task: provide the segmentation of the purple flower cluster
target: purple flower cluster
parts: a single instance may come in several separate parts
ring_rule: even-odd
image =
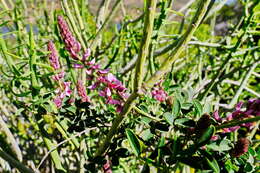
[[[81,45],[72,35],[66,22],[62,16],[58,16],[58,23],[60,31],[61,36],[64,42],[66,48],[69,52],[72,58],[78,61],[77,64],[73,64],[73,68],[84,69],[87,75],[87,80],[92,83],[87,89],[93,90],[97,90],[100,96],[104,97],[107,104],[115,105],[119,113],[122,109],[122,105],[123,107],[124,100],[128,98],[128,94],[126,93],[126,89],[123,85],[113,74],[109,73],[109,69],[101,69],[99,64],[96,62],[95,58],[91,60],[87,60],[89,56],[90,58],[91,52],[88,48],[81,59],[79,59],[79,53],[81,49]],[[81,99],[82,102],[90,102],[90,98],[87,95],[86,88],[83,84],[81,80],[78,80],[76,87],[78,95]],[[68,85],[62,85],[66,87],[61,87],[57,92],[57,96],[54,101],[59,109],[62,105],[62,101],[64,97],[70,95],[66,90]],[[52,50],[54,50],[54,46],[51,42],[49,47],[51,52],[50,57],[50,61],[52,66],[56,69],[60,67],[57,60],[57,52]],[[60,74],[55,76],[55,80],[61,79],[65,74]]]
[[[50,65],[56,70],[60,69],[60,65],[57,52],[55,46],[52,41],[49,41],[47,48],[48,48],[48,51],[50,51],[49,57]]]
[[[60,70],[61,68],[59,61],[58,54],[54,44],[52,41],[49,41],[47,47],[47,48],[50,53],[49,52],[49,57],[50,65],[56,70]],[[53,76],[53,79],[57,81],[63,78],[65,74],[62,70],[61,72],[60,72]]]
[[[220,123],[224,123],[233,120],[241,120],[245,118],[249,118],[255,116],[260,116],[260,99],[251,99],[246,103],[240,102],[235,106],[235,110],[229,115],[225,118],[221,118],[219,115],[218,111],[215,111],[213,114],[214,119],[218,122]],[[224,128],[223,131],[225,133],[231,132],[235,131],[241,127],[246,127],[250,129],[254,126],[255,123],[251,122],[247,123],[244,123],[238,126],[236,126],[228,128]],[[245,110],[243,112],[243,106],[246,106]]]
[[[230,152],[231,156],[234,157],[239,157],[248,151],[249,145],[250,145],[250,141],[246,138],[240,138],[236,143],[234,147]]]
[[[151,93],[153,98],[160,102],[162,102],[166,100],[168,96],[164,89],[162,88],[161,83],[160,81],[157,85],[156,83],[156,86],[152,88],[152,92]]]
[[[53,79],[59,83],[59,88],[55,91],[56,95],[55,99],[54,97],[54,102],[58,109],[59,108],[62,106],[62,102],[65,97],[68,96],[68,97],[70,96],[72,92],[70,88],[70,86],[71,82],[62,82],[61,79],[63,79],[65,74],[64,70],[53,76]],[[50,40],[47,46],[49,52],[49,57],[50,65],[56,70],[62,70],[59,62],[58,55],[58,54],[55,47],[54,43],[51,41]]]
[[[81,49],[81,45],[80,44],[75,38],[70,31],[70,30],[66,22],[63,18],[62,16],[58,16],[58,25],[60,30],[61,36],[65,44],[66,49],[68,50],[70,54],[73,59],[77,60],[79,59],[77,54],[78,54]]]
[[[54,102],[57,107],[57,108],[61,108],[63,99],[67,96],[70,97],[70,96],[72,92],[70,88],[70,86],[71,82],[63,82],[60,88],[59,88],[55,91],[56,93],[56,97],[54,98]]]

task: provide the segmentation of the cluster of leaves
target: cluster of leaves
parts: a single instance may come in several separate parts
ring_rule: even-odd
[[[212,1],[209,6],[204,21],[198,28],[177,61],[172,66],[172,70],[159,82],[167,96],[164,101],[159,101],[154,98],[149,90],[143,96],[136,100],[136,104],[117,131],[105,153],[100,156],[94,154],[102,144],[103,140],[108,134],[114,119],[118,113],[113,106],[106,104],[96,91],[87,90],[87,94],[92,98],[91,103],[83,102],[76,96],[74,103],[69,99],[64,100],[62,108],[57,108],[52,99],[56,94],[57,84],[51,77],[58,73],[49,64],[47,46],[48,40],[53,40],[58,51],[60,63],[66,74],[64,80],[72,82],[71,87],[76,89],[76,80],[84,77],[82,70],[72,68],[74,61],[66,49],[60,35],[56,19],[58,15],[63,15],[76,39],[83,45],[90,48],[92,53],[90,58],[95,58],[104,70],[108,68],[124,85],[129,93],[133,92],[135,74],[134,65],[139,52],[143,35],[144,19],[144,13],[133,20],[132,14],[124,14],[120,24],[115,27],[111,24],[119,6],[124,13],[124,1],[117,0],[114,4],[108,0],[104,0],[101,4],[97,16],[93,15],[87,0],[60,1],[62,10],[57,6],[58,2],[52,1],[49,5],[47,0],[36,4],[22,0],[14,2],[9,0],[2,0],[0,15],[0,28],[5,32],[0,34],[0,61],[1,94],[0,109],[4,116],[0,120],[0,126],[5,127],[0,132],[0,157],[4,158],[2,152],[4,151],[24,165],[29,165],[34,171],[49,172],[53,168],[58,172],[72,172],[81,171],[98,172],[97,170],[125,172],[177,172],[195,168],[197,172],[250,172],[259,171],[259,134],[257,130],[259,122],[255,123],[253,128],[240,128],[237,132],[223,133],[213,116],[213,111],[218,110],[224,118],[231,112],[238,101],[256,97],[260,98],[259,67],[259,29],[260,17],[259,13],[260,5],[257,0],[241,0],[231,6],[221,1]],[[147,79],[159,69],[163,61],[169,57],[189,25],[197,5],[197,0],[184,11],[174,11],[175,1],[169,0],[159,0],[157,6],[157,14],[154,22],[152,39],[148,52],[144,78]],[[231,155],[238,139],[247,137],[251,143],[245,154],[236,158]],[[16,165],[10,162],[0,162],[0,171],[11,171]],[[225,33],[217,34],[223,28],[217,29],[224,23]],[[86,81],[89,86],[92,81]],[[113,9],[108,8],[112,3]],[[213,140],[215,136],[219,137]]]

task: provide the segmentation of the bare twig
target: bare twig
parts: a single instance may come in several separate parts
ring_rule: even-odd
[[[59,147],[65,143],[66,143],[75,138],[82,135],[90,130],[91,129],[87,129],[85,130],[80,132],[74,135],[69,138],[68,138],[65,140],[64,140],[56,145],[56,146],[49,150],[42,159],[37,167],[38,170],[44,162],[46,160],[50,153],[54,151]]]

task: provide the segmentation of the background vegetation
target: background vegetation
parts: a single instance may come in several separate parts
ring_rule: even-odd
[[[259,43],[260,4],[258,0],[192,0],[188,1],[160,0],[133,1],[115,0],[68,0],[52,1],[0,0],[0,7],[0,119],[0,172],[128,172],[258,172],[260,155],[259,142],[260,92]]]

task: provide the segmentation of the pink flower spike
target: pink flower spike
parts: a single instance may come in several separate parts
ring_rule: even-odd
[[[52,41],[49,41],[48,45],[47,48],[48,46],[48,51],[50,51],[49,58],[50,63],[52,67],[56,70],[60,68],[60,62],[59,64],[58,54],[56,49],[55,46]]]

